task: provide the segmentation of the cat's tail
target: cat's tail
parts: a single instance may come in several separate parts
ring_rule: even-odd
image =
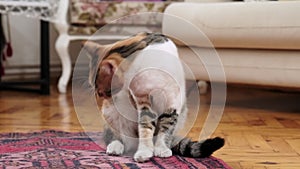
[[[224,146],[224,142],[225,142],[223,138],[217,137],[209,139],[204,140],[199,142],[197,141],[192,141],[188,138],[184,138],[174,137],[172,143],[172,153],[175,155],[179,155],[187,157],[208,157],[214,152]]]

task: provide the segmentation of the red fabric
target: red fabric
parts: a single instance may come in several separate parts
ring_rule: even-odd
[[[29,133],[12,133],[0,134],[0,168],[12,168],[16,169],[21,168],[110,168],[114,169],[131,168],[137,169],[141,168],[156,169],[170,169],[179,168],[184,169],[188,168],[201,169],[232,169],[221,160],[214,157],[204,158],[188,158],[177,156],[172,156],[168,158],[159,158],[157,157],[151,158],[149,162],[141,163],[136,163],[131,156],[110,156],[106,154],[104,147],[99,144],[103,133],[72,133],[52,130],[50,131],[45,131]]]

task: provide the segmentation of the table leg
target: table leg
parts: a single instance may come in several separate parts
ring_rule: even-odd
[[[49,48],[49,23],[46,21],[41,21],[41,31],[40,40],[41,48],[40,52],[41,58],[40,69],[41,87],[40,85],[41,94],[45,94],[46,95],[50,94],[50,69],[49,71],[50,67]]]

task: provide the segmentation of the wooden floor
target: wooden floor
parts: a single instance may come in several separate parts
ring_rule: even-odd
[[[214,154],[217,157],[222,159],[235,169],[241,168],[246,169],[300,169],[300,93],[293,92],[285,93],[267,90],[236,86],[229,86],[227,93],[227,100],[225,109],[222,120],[214,134],[216,136],[223,136],[226,140],[226,146]],[[36,94],[2,91],[0,91],[0,132],[24,132],[41,130],[46,129],[54,129],[68,131],[83,131],[82,127],[77,118],[73,104],[71,90],[65,95],[61,95],[56,92],[55,86],[52,86],[51,96],[41,96]],[[86,130],[99,130],[99,123],[87,109],[84,114],[79,114]],[[194,126],[190,131],[189,136],[198,139],[204,117],[199,115]],[[201,96],[201,106],[199,113],[207,112],[209,107],[210,93]]]

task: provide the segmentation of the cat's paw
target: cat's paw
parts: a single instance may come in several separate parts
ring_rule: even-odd
[[[111,142],[107,147],[106,153],[110,155],[122,155],[124,151],[124,146],[119,140],[115,140]]]
[[[169,148],[165,147],[158,146],[160,147],[155,147],[154,151],[154,155],[158,157],[168,157],[172,156],[172,152]]]
[[[134,160],[137,162],[144,162],[148,161],[152,156],[153,158],[153,151],[151,149],[147,148],[140,150],[138,150],[134,155]]]

